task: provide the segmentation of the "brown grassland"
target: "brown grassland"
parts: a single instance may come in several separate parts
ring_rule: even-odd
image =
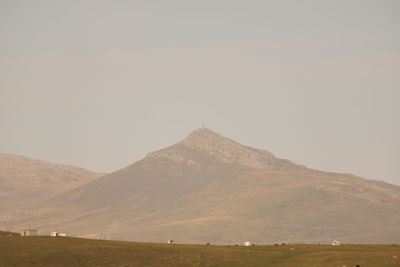
[[[341,266],[385,266],[400,266],[400,260],[393,256],[400,258],[400,245],[344,245],[340,246],[295,244],[294,245],[278,246],[264,245],[247,247],[241,246],[216,246],[177,244],[171,245],[156,243],[143,243],[99,240],[65,237],[56,237],[38,236],[34,237],[0,236],[0,266]]]

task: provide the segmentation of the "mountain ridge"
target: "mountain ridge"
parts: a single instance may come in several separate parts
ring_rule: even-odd
[[[56,195],[95,179],[103,175],[88,170],[83,168],[71,165],[52,163],[42,160],[34,159],[24,156],[4,153],[0,153],[0,201],[2,204],[0,207],[0,221],[16,215],[33,204],[55,196]]]
[[[73,235],[96,238],[101,231],[114,239],[161,242],[171,239],[184,243],[197,243],[212,242],[218,244],[230,244],[250,240],[257,243],[290,242],[329,242],[335,238],[347,243],[400,243],[400,187],[347,174],[325,172],[311,169],[277,158],[270,152],[248,147],[205,129],[197,129],[186,138],[172,146],[150,153],[144,158],[124,168],[64,193],[11,221],[15,226],[27,224],[34,225],[42,232],[50,231],[55,224],[61,225]]]

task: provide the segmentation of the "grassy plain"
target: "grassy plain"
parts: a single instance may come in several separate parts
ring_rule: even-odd
[[[392,257],[395,256],[400,257],[400,245],[344,245],[336,247],[328,245],[298,245],[276,246],[253,246],[249,247],[237,246],[216,246],[175,244],[171,245],[155,243],[143,243],[84,239],[67,237],[46,237],[42,236],[32,237],[0,236],[0,266],[341,266],[383,266],[400,266],[400,260]]]

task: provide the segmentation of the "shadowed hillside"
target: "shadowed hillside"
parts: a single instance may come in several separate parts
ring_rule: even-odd
[[[29,223],[44,233],[50,231],[54,224],[63,225],[63,230],[79,236],[96,237],[101,233],[110,238],[143,241],[162,241],[173,239],[183,243],[205,243],[230,244],[250,240],[256,243],[291,242],[329,242],[335,238],[347,243],[400,243],[400,187],[382,182],[360,178],[352,175],[323,172],[306,168],[276,157],[268,151],[247,147],[206,129],[197,129],[182,141],[172,146],[149,154],[143,159],[125,168],[60,195],[47,202],[44,206],[23,215],[13,222],[16,227]]]

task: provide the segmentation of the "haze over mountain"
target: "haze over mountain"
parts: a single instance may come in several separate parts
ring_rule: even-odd
[[[126,239],[142,241],[164,241],[171,239],[184,243],[234,243],[249,240],[257,243],[290,242],[330,242],[333,238],[348,243],[391,243],[400,242],[400,187],[379,181],[360,178],[353,175],[323,172],[298,165],[288,160],[277,158],[268,151],[244,146],[207,129],[196,129],[182,141],[164,149],[150,153],[143,159],[127,167],[66,192],[42,203],[40,207],[8,221],[17,229],[28,223],[44,233],[52,230],[55,224],[74,235],[89,237],[98,237],[100,233],[114,239]]]
[[[7,154],[0,154],[0,221],[14,216],[19,213],[23,209],[28,207],[40,201],[47,199],[97,178],[103,175],[79,167],[60,164],[49,163],[45,161],[32,159],[22,156]]]

